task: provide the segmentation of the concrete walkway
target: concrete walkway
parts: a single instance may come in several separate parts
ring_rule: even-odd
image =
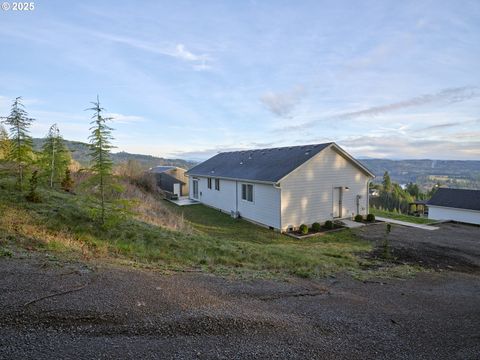
[[[356,222],[352,220],[346,219],[342,219],[341,222],[348,228],[357,228],[365,226],[365,224],[358,222]]]
[[[179,206],[186,206],[190,205],[199,204],[199,202],[195,200],[191,199],[190,199],[187,197],[181,197],[177,200],[172,200],[166,199],[169,201]]]
[[[427,230],[436,230],[440,228],[438,227],[432,226],[424,224],[420,224],[403,221],[388,218],[380,217],[377,216],[376,219],[377,220],[390,223],[392,224],[396,224],[404,226],[417,228]]]

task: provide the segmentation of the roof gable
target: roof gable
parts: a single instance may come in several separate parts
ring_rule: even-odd
[[[457,189],[443,188],[439,188],[428,202],[427,205],[447,207],[480,211],[480,190]]]

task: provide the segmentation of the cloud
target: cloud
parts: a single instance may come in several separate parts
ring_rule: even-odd
[[[114,123],[127,124],[135,123],[145,121],[145,120],[146,119],[141,116],[131,115],[127,115],[116,113],[110,113],[106,114],[107,117],[111,117]]]
[[[479,96],[480,94],[477,87],[465,86],[466,87],[450,88],[444,89],[434,94],[426,94],[406,100],[385,105],[372,107],[365,109],[336,115],[335,118],[340,119],[347,119],[368,116],[374,117],[382,114],[407,108],[416,107],[436,103],[444,103],[451,104],[461,102]]]
[[[419,96],[402,101],[391,103],[386,105],[370,107],[362,110],[335,114],[330,116],[303,123],[301,124],[293,125],[273,130],[273,132],[282,132],[288,130],[303,130],[313,126],[323,121],[330,120],[346,120],[365,117],[373,117],[409,108],[418,107],[431,104],[452,104],[462,102],[480,96],[480,92],[478,91],[478,87],[470,86],[463,86],[465,87],[447,88],[433,94],[427,94]]]
[[[377,158],[403,159],[414,158],[453,159],[466,159],[477,160],[480,156],[480,141],[478,137],[469,137],[462,133],[448,135],[444,137],[428,138],[419,139],[401,135],[379,136],[367,136],[350,137],[338,141],[339,145],[346,148],[350,152],[356,156],[365,156]]]
[[[438,130],[467,125],[471,125],[480,124],[480,119],[476,119],[474,120],[461,121],[446,123],[438,124],[425,127],[418,130],[416,131],[425,131]]]
[[[286,92],[279,93],[275,93],[270,91],[264,94],[260,98],[261,102],[267,107],[267,109],[277,116],[281,117],[285,117],[289,115],[293,110],[301,101],[306,95],[306,91],[304,87],[299,85]]]
[[[141,40],[142,39],[120,36],[99,32],[91,32],[92,35],[102,39],[126,45],[138,49],[152,53],[179,59],[186,62],[192,63],[195,70],[207,70],[211,68],[210,64],[212,60],[211,56],[204,54],[195,54],[191,51],[183,44],[179,43],[174,46],[170,45],[161,45]]]
[[[255,149],[269,148],[274,146],[274,143],[270,142],[264,143],[254,142],[250,142],[252,143],[241,144],[238,146],[234,146],[222,145],[214,147],[207,148],[195,150],[178,152],[174,152],[170,155],[176,157],[193,160],[204,160],[209,158],[221,152],[237,151]]]

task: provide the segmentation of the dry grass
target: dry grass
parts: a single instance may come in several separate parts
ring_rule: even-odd
[[[166,207],[159,195],[148,192],[129,182],[125,181],[123,184],[124,188],[123,197],[132,201],[134,214],[137,219],[152,225],[163,227],[171,230],[180,231],[184,233],[191,234],[192,232],[192,227],[184,218],[183,213],[177,213]]]

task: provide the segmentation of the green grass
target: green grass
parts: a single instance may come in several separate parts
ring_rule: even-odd
[[[370,213],[372,213],[376,216],[388,218],[403,221],[420,224],[428,224],[433,223],[436,221],[431,219],[413,216],[401,214],[396,213],[383,210],[374,209],[370,209]]]
[[[315,278],[343,271],[360,271],[361,263],[367,261],[359,257],[359,253],[371,250],[371,245],[355,236],[351,231],[346,230],[303,240],[298,240],[242,220],[237,220],[216,210],[200,205],[177,208],[170,204],[163,204],[171,211],[183,216],[189,225],[190,231],[176,231],[156,226],[128,217],[111,226],[103,227],[91,219],[89,209],[84,205],[82,196],[41,188],[42,203],[25,202],[24,196],[13,191],[13,179],[1,179],[0,184],[0,245],[12,244],[24,247],[90,258],[105,258],[132,261],[138,265],[172,270],[195,269],[216,273],[252,277],[276,277],[295,276]]]

